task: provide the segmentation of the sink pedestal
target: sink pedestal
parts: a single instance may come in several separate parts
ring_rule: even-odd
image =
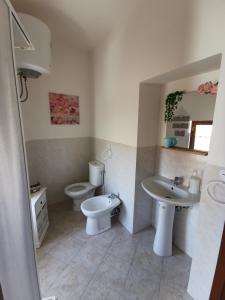
[[[188,188],[181,185],[177,186],[171,183],[171,180],[162,176],[155,176],[144,179],[141,184],[146,193],[154,199],[156,200],[158,208],[158,213],[157,228],[154,242],[153,249],[156,254],[160,256],[172,256],[172,245],[173,227],[175,211],[176,206],[186,207],[193,206],[193,204],[198,203],[200,199],[200,194],[194,195],[188,192]]]
[[[175,205],[162,202],[158,201],[157,205],[158,207],[158,219],[156,233],[153,246],[153,249],[156,254],[160,256],[172,256],[172,247],[173,227],[175,211]]]

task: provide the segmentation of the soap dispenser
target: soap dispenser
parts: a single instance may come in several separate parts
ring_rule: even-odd
[[[192,175],[189,180],[189,193],[194,194],[198,194],[200,191],[200,184],[201,180],[199,176],[198,178],[198,174],[197,170],[194,170]]]

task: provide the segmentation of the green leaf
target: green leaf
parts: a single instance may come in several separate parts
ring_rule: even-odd
[[[165,102],[166,108],[164,118],[165,122],[173,121],[172,120],[174,115],[174,111],[177,109],[178,105],[178,103],[182,100],[183,96],[185,93],[185,91],[176,91],[176,92],[168,94],[168,95]]]

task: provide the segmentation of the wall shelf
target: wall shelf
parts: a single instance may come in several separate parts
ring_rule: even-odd
[[[208,155],[208,152],[204,151],[201,151],[190,149],[179,147],[171,147],[167,148],[163,146],[160,147],[163,149],[164,149],[172,151],[186,152],[197,155],[206,156]]]

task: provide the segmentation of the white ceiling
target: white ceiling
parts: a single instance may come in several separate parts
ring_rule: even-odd
[[[54,36],[55,35],[59,35],[64,38],[66,38],[74,45],[81,47],[90,48],[94,47],[111,31],[131,16],[141,2],[141,0],[11,0],[12,4],[17,12],[22,12],[30,14],[43,20],[50,28]]]

